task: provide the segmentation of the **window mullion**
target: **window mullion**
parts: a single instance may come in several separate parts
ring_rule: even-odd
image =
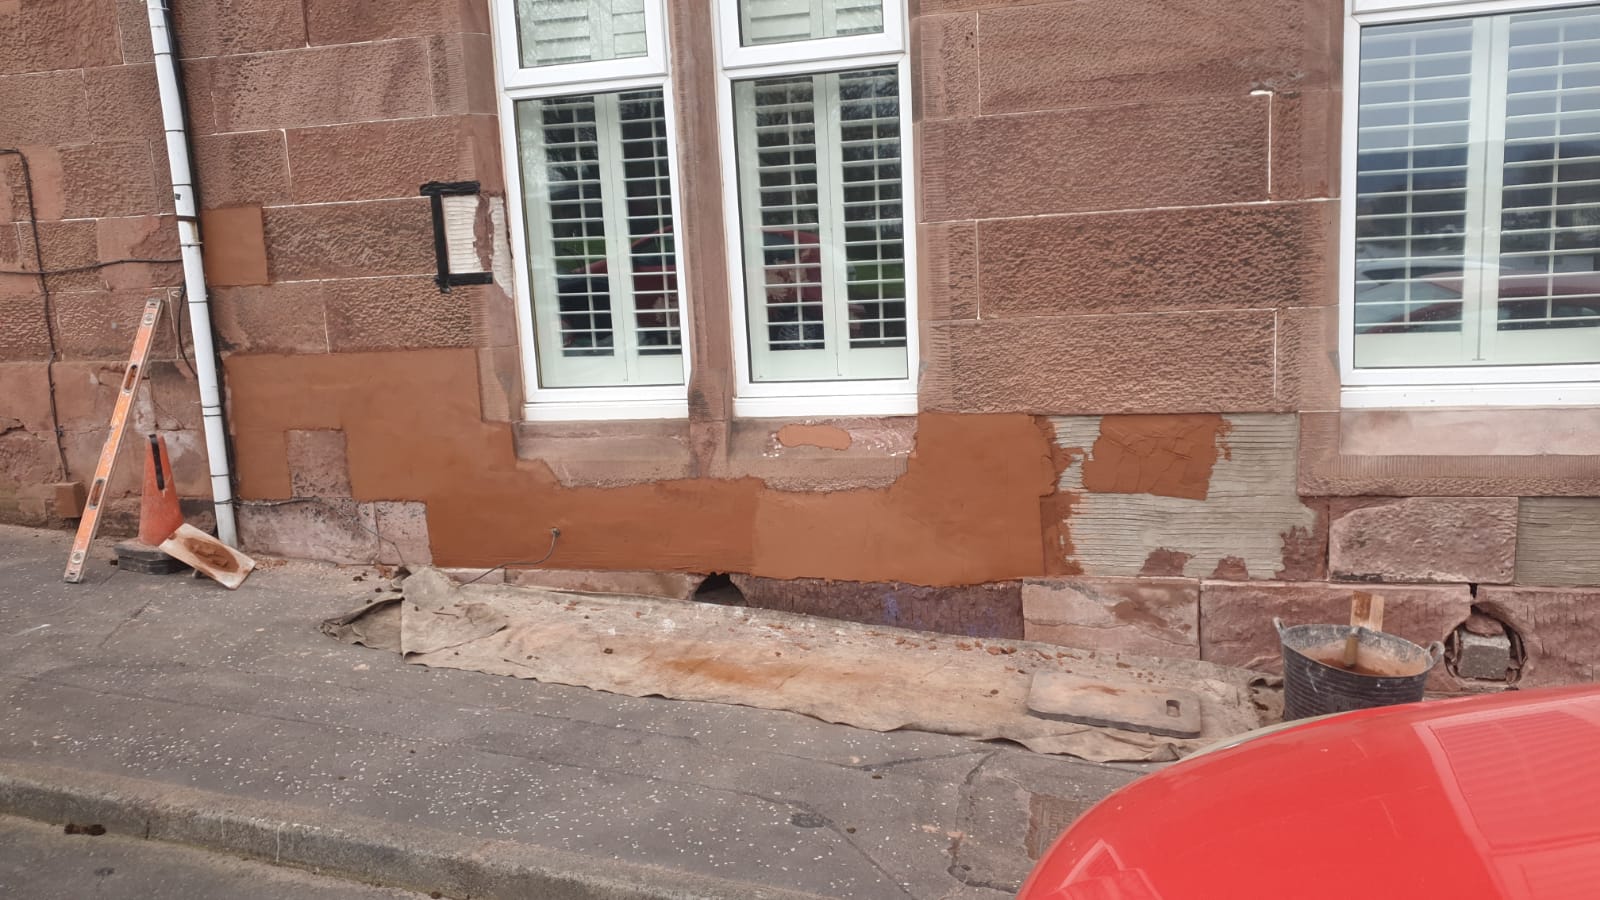
[[[634,308],[631,239],[627,206],[627,188],[621,156],[622,134],[620,119],[620,94],[608,93],[596,96],[597,152],[602,182],[602,213],[606,235],[608,300],[611,310],[613,347],[625,367],[625,383],[636,383],[640,378],[638,357],[634,332],[636,317]]]
[[[824,342],[839,376],[848,377],[847,351],[849,318],[848,267],[842,234],[844,230],[844,203],[840,79],[838,75],[830,73],[814,76],[814,101],[819,115],[817,148],[820,261],[824,303]]]
[[[811,0],[811,9],[810,20],[812,24],[811,38],[818,38],[836,33],[837,27],[836,0]]]
[[[1477,205],[1481,219],[1481,244],[1475,257],[1480,262],[1478,284],[1474,294],[1474,310],[1475,332],[1471,337],[1474,361],[1492,360],[1498,322],[1501,234],[1509,72],[1509,48],[1510,16],[1496,16],[1483,21],[1489,28],[1488,80],[1486,101],[1482,113],[1485,131],[1482,155],[1484,168],[1478,181],[1481,193]]]

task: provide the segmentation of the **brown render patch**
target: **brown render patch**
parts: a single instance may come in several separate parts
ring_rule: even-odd
[[[775,579],[825,575],[836,579],[948,585],[1004,580],[1042,573],[1040,504],[1056,484],[1050,444],[1031,416],[923,414],[906,474],[890,487],[816,494],[769,490],[757,479],[680,479],[614,488],[563,488],[544,462],[516,460],[509,424],[481,421],[475,355],[467,348],[309,356],[252,355],[229,357],[226,366],[242,498],[281,499],[291,494],[284,433],[301,429],[343,429],[347,437],[352,492],[359,501],[410,500],[426,502],[434,560],[442,566],[477,567],[540,559],[549,547],[549,528],[563,531],[553,562],[563,568],[746,572]]]
[[[1102,418],[1099,436],[1083,466],[1083,483],[1086,490],[1099,493],[1140,493],[1205,501],[1208,496],[1212,471],[1219,454],[1219,445],[1229,426],[1220,414],[1191,414],[1187,415],[1109,415]]]
[[[1062,448],[1057,439],[1057,431],[1050,419],[1041,417],[1035,420],[1038,428],[1047,445],[1052,472],[1051,492],[1042,499],[1039,505],[1043,554],[1042,571],[1050,575],[1082,575],[1082,566],[1075,560],[1076,550],[1072,541],[1069,524],[1078,498],[1076,493],[1060,489],[1062,475],[1070,464],[1085,453],[1084,448]]]
[[[836,426],[825,425],[790,424],[779,429],[776,435],[778,443],[785,447],[807,446],[838,451],[849,450],[853,440],[850,432]]]

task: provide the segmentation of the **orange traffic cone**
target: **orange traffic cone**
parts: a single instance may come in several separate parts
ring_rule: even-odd
[[[138,541],[155,548],[168,538],[184,523],[174,482],[168,453],[164,437],[152,433],[149,437],[151,453],[146,459],[140,513]]]

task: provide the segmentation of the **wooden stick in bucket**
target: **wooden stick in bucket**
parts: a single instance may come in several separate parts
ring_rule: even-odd
[[[1361,591],[1357,591],[1352,594],[1351,615],[1350,623],[1352,630],[1347,638],[1343,660],[1345,667],[1353,669],[1356,665],[1359,646],[1359,632],[1363,627],[1377,632],[1382,630],[1384,601],[1382,597]]]

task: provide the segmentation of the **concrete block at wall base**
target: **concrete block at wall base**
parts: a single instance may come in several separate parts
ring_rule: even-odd
[[[1518,504],[1517,498],[1420,497],[1376,502],[1333,500],[1330,509],[1329,554],[1330,577],[1340,581],[1510,583],[1515,575]]]
[[[1504,586],[1480,587],[1476,603],[1481,610],[1505,623],[1520,638],[1525,658],[1518,683],[1520,688],[1592,682],[1596,680],[1596,669],[1600,662],[1600,589]]]
[[[288,501],[243,502],[237,514],[241,547],[247,553],[269,556],[326,561],[341,564],[369,564],[380,563],[416,565],[431,563],[424,504],[413,502],[386,502],[368,503],[347,499],[309,499]]]
[[[616,571],[548,569],[507,566],[503,581],[508,584],[585,592],[616,594],[678,600],[690,600],[706,576],[689,573],[646,571]]]
[[[820,579],[776,579],[734,573],[730,578],[751,607],[822,616],[851,621],[975,637],[1024,638],[1021,581],[994,582],[967,586],[935,587],[898,583],[836,581]]]
[[[1204,581],[1200,593],[1200,658],[1210,662],[1279,673],[1282,669],[1279,639],[1273,625],[1273,617],[1281,617],[1286,627],[1304,624],[1349,624],[1352,593],[1358,586],[1320,583]],[[1473,598],[1467,584],[1449,585],[1386,585],[1373,591],[1385,598],[1384,630],[1423,646],[1446,639],[1472,612]],[[1434,689],[1453,689],[1457,686],[1441,666],[1429,682]]]
[[[1025,639],[1094,650],[1190,658],[1199,658],[1199,580],[1179,578],[1087,578],[1024,579],[1022,590]]]

